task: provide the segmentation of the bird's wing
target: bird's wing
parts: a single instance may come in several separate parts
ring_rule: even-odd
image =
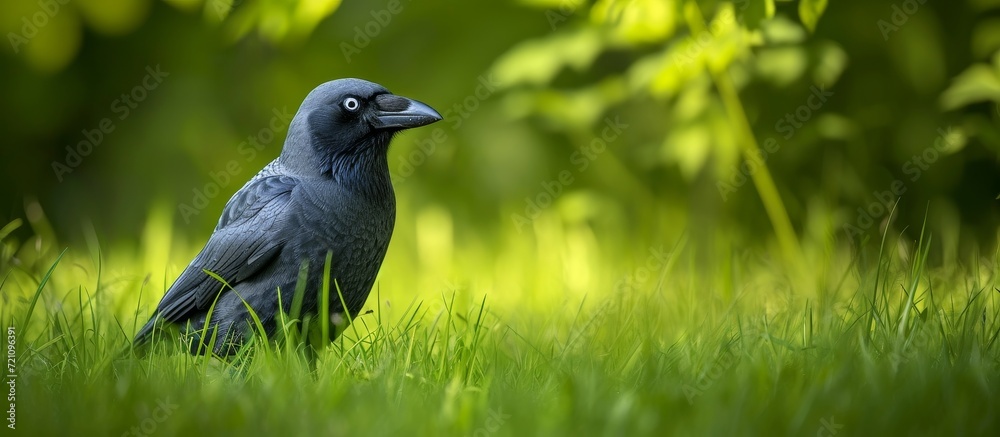
[[[294,231],[288,225],[287,207],[297,181],[289,176],[268,176],[257,178],[249,182],[229,200],[225,208],[219,223],[206,245],[169,289],[157,307],[158,317],[175,323],[184,319],[193,311],[208,309],[224,285],[204,271],[209,271],[226,280],[229,285],[234,286],[259,271],[271,262]],[[143,337],[152,329],[156,316],[138,333],[137,338]]]

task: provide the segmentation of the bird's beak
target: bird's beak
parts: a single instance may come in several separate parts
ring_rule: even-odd
[[[385,94],[375,97],[376,110],[372,126],[377,129],[391,129],[400,130],[418,127],[433,123],[443,118],[436,110],[421,102],[403,97],[390,94]]]

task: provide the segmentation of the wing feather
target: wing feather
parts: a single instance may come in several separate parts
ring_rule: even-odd
[[[249,182],[229,200],[214,232],[205,246],[168,290],[158,306],[154,317],[141,329],[135,338],[140,339],[150,332],[156,320],[161,319],[171,322],[178,322],[190,317],[192,312],[207,310],[224,286],[204,271],[208,270],[224,279],[233,286],[250,277],[270,264],[294,231],[288,225],[288,205],[298,181],[291,177],[276,175],[255,178]]]

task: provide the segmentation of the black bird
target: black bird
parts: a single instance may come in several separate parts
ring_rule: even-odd
[[[385,255],[394,226],[396,201],[387,164],[387,152],[394,133],[442,120],[441,114],[423,103],[393,94],[378,84],[358,79],[339,79],[322,84],[309,93],[293,118],[280,156],[264,168],[231,197],[206,245],[168,290],[150,320],[137,333],[134,344],[146,342],[154,328],[164,322],[186,325],[201,331],[213,302],[217,302],[209,319],[208,333],[217,328],[215,354],[230,355],[251,333],[252,319],[244,301],[253,309],[269,335],[275,332],[280,290],[283,309],[289,312],[302,264],[307,263],[307,279],[301,309],[303,315],[318,313],[318,297],[328,251],[332,255],[330,281],[332,293],[329,315],[344,312],[333,283],[340,287],[349,315],[356,316],[366,300]],[[227,287],[205,271],[211,272],[226,281]],[[199,339],[207,345],[209,338]]]

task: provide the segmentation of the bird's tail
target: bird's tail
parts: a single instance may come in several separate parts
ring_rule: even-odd
[[[163,319],[158,315],[154,315],[137,333],[130,345],[124,348],[119,355],[123,357],[131,355],[140,356],[145,355],[151,340],[154,330]]]
[[[138,346],[147,343],[152,333],[158,322],[162,320],[159,315],[155,315],[138,331],[133,340],[133,345]]]

